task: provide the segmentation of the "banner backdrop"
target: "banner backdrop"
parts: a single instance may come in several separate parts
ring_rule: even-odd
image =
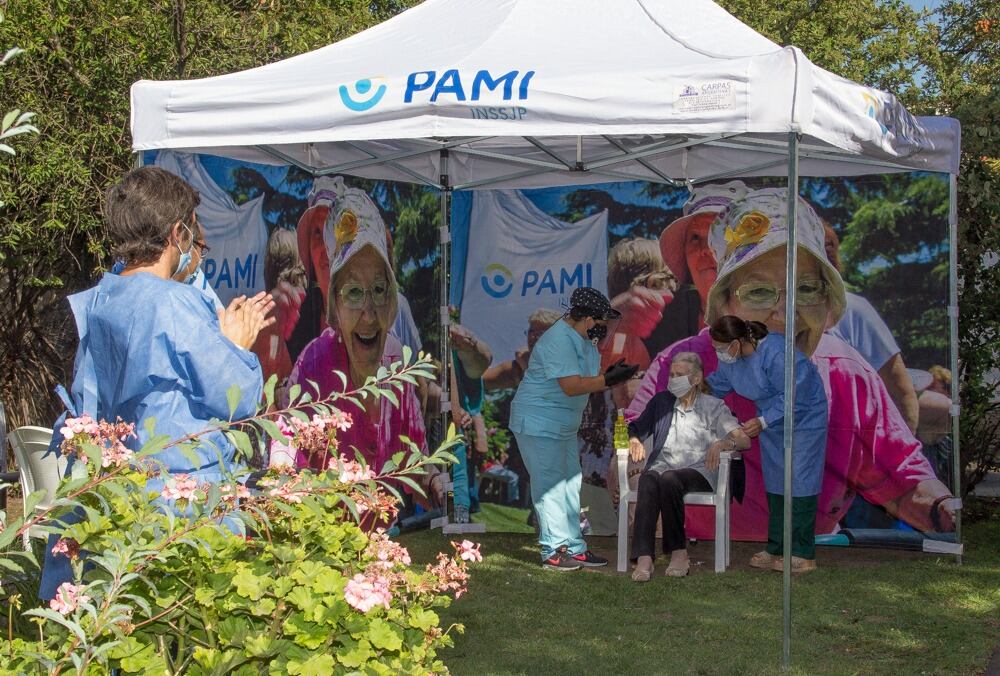
[[[951,448],[945,366],[949,356],[947,178],[939,174],[917,173],[851,178],[806,178],[800,192],[827,224],[825,255],[839,271],[847,291],[848,311],[840,324],[831,327],[812,356],[827,386],[832,418],[817,533],[841,545],[867,538],[867,543],[893,545],[920,536],[916,531],[952,531],[952,515],[932,506],[951,493]],[[704,329],[705,300],[716,275],[716,264],[706,236],[713,217],[698,218],[726,199],[759,188],[784,185],[781,179],[750,179],[697,187],[693,199],[686,189],[638,182],[525,190],[519,195],[549,219],[580,224],[607,214],[609,247],[606,285],[592,279],[626,315],[604,361],[622,356],[646,369],[649,392],[636,398],[638,412],[651,393],[666,386],[655,370],[668,368],[671,353],[697,345],[688,341]],[[514,226],[500,205],[513,203],[515,193],[477,193],[453,199],[452,303],[461,304],[462,320],[478,319],[486,266],[497,257],[497,244],[512,236]],[[613,456],[611,433],[615,409],[630,406],[640,384],[636,381],[590,397],[578,437],[586,518],[595,534],[612,534],[617,526],[609,488]],[[494,349],[495,360],[483,379],[497,412],[497,432],[501,432],[509,401],[529,361],[534,341],[559,317],[545,298],[528,293],[519,299],[519,319],[468,326]],[[744,454],[746,495],[733,506],[732,535],[738,539],[765,540],[768,517],[757,445]],[[710,508],[688,508],[688,535],[711,540],[713,520]],[[573,250],[579,244],[572,229],[550,230],[547,251]],[[512,434],[505,466],[518,473],[522,492],[530,479],[520,462]],[[744,400],[735,412],[745,418],[755,415],[753,404]],[[704,355],[706,370],[715,370],[714,351]],[[485,223],[492,225],[487,240],[476,234]],[[633,483],[642,467],[630,468]]]
[[[571,290],[584,284],[602,289],[626,315],[604,359],[621,356],[647,370],[647,382],[662,385],[655,371],[704,328],[705,298],[717,271],[706,241],[709,220],[691,217],[706,205],[729,193],[783,184],[781,179],[747,179],[740,185],[698,186],[694,201],[685,189],[639,182],[517,191],[459,193],[453,196],[451,299],[466,330],[490,347],[494,359],[481,379],[462,379],[458,389],[475,422],[468,432],[478,453],[469,456],[486,482],[482,518],[497,516],[496,526],[528,532],[529,480],[514,439],[505,428],[511,398],[529,362],[534,343],[561,315]],[[950,531],[955,526],[941,499],[951,493],[951,449],[947,365],[949,352],[947,178],[940,174],[917,173],[849,178],[806,178],[800,193],[827,223],[826,254],[847,288],[848,314],[824,335],[813,358],[829,387],[832,430],[850,443],[829,443],[816,532],[833,543],[863,542],[884,546],[920,538],[918,531]],[[198,212],[212,250],[204,264],[206,276],[223,301],[267,287],[263,275],[269,250],[286,250],[280,265],[299,268],[290,278],[302,287],[304,299],[293,324],[254,348],[268,371],[286,375],[304,347],[325,329],[324,237],[324,183],[295,168],[258,165],[214,157],[147,153],[143,158],[187,178],[202,194]],[[400,288],[400,318],[389,334],[440,359],[440,194],[417,185],[343,177],[345,186],[366,193],[387,225],[390,256]],[[613,534],[616,518],[608,486],[613,455],[611,432],[614,410],[630,406],[640,381],[590,396],[578,437],[583,480],[584,519],[594,534]],[[732,510],[734,539],[764,539],[767,513],[758,450],[745,452],[746,492]],[[710,509],[688,508],[688,535],[702,539],[712,538]],[[423,411],[431,445],[440,434],[436,394],[428,394]],[[706,369],[715,369],[714,354],[704,354]]]
[[[583,286],[591,286],[607,293],[607,211],[602,211],[571,224],[543,212],[520,192],[513,191],[484,191],[473,193],[469,229],[461,323],[478,335],[487,337],[495,361],[511,360],[525,337],[510,327],[525,327],[529,316],[540,307],[564,309],[573,290]]]

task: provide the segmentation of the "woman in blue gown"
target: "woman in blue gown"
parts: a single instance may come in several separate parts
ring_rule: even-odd
[[[751,436],[760,435],[761,462],[769,510],[767,547],[751,557],[750,566],[781,571],[783,546],[785,335],[769,332],[764,324],[726,315],[713,322],[709,332],[719,359],[719,368],[706,379],[716,397],[722,398],[734,391],[755,403],[759,417],[743,424],[744,431]],[[816,568],[814,534],[818,497],[822,484],[828,421],[828,406],[825,388],[815,365],[803,353],[795,349],[795,412],[793,438],[792,572],[806,572]]]
[[[125,261],[121,274],[107,273],[95,287],[69,297],[79,336],[71,394],[65,397],[68,417],[87,415],[97,419],[135,423],[136,436],[127,443],[136,451],[150,438],[145,422],[155,420],[155,432],[175,439],[205,431],[214,419],[239,419],[255,414],[263,389],[260,362],[250,349],[259,331],[275,321],[267,317],[274,302],[263,292],[250,299],[236,298],[226,310],[217,311],[210,298],[188,283],[198,271],[204,234],[194,211],[200,200],[196,191],[180,178],[156,167],[144,167],[130,172],[106,194],[105,223],[117,257]],[[187,474],[206,484],[224,480],[237,469],[236,450],[220,430],[205,435],[186,453],[177,445],[150,456],[171,474]],[[42,576],[40,596],[46,600],[72,575],[67,557],[51,555],[51,537]],[[231,412],[227,392],[234,384],[240,391],[235,410]],[[151,491],[160,487],[151,480]]]

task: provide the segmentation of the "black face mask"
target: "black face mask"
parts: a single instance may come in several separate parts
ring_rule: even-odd
[[[608,327],[603,324],[595,324],[594,326],[587,330],[587,334],[588,338],[596,343],[604,339],[608,333]]]

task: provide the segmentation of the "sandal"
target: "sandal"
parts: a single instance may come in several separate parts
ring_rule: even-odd
[[[688,575],[690,568],[690,563],[682,568],[669,566],[665,572],[665,576],[670,577],[683,577]]]
[[[806,559],[801,557],[792,556],[791,567],[791,572],[794,574],[810,572],[816,570],[817,567],[815,559]],[[775,571],[783,572],[783,557],[776,557],[772,566]]]
[[[752,567],[762,569],[773,569],[775,561],[781,561],[781,557],[775,556],[764,550],[755,553],[750,559],[748,564]]]
[[[652,567],[648,570],[641,570],[637,568],[632,571],[631,577],[634,582],[641,583],[649,582],[651,578],[653,571]]]

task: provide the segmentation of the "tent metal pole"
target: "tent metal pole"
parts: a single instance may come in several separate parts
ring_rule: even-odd
[[[743,177],[748,176],[752,172],[768,169],[778,166],[787,165],[785,157],[774,160],[746,167],[739,168],[724,172],[700,177],[689,181],[693,185],[697,185],[731,177]]]
[[[550,157],[563,165],[568,169],[573,169],[574,165],[560,157],[558,154],[543,143],[539,141],[535,138],[530,136],[524,136],[524,140],[528,142]]]
[[[443,147],[439,152],[439,181],[442,187],[440,195],[440,291],[441,297],[440,318],[441,399],[440,404],[442,433],[447,435],[450,409],[450,376],[451,356],[449,346],[449,327],[450,319],[449,308],[450,296],[449,281],[450,263],[449,258],[451,237],[450,232],[450,199],[451,189],[448,171],[449,150]]]
[[[782,665],[786,672],[791,667],[791,578],[792,544],[793,466],[793,444],[795,389],[795,357],[794,328],[797,288],[797,221],[796,217],[799,179],[798,172],[798,144],[800,139],[798,131],[791,131],[788,136],[788,178],[787,197],[788,238],[786,251],[785,332],[785,349],[783,447],[784,452],[783,539],[783,617]]]
[[[675,187],[682,187],[684,183],[670,177],[659,170],[650,163],[641,158],[636,160],[639,164],[652,173],[660,178],[664,182]],[[611,136],[607,135],[602,135],[606,141],[620,150],[627,153],[628,151],[626,147]]]
[[[964,480],[960,452],[960,408],[959,343],[958,260],[958,201],[957,174],[949,174],[949,274],[950,300],[949,306],[950,328],[950,368],[952,373],[951,394],[952,403],[951,414],[953,443],[952,448],[952,494],[961,499]],[[958,509],[955,519],[956,540],[961,546],[962,540],[962,510]],[[962,564],[962,554],[958,552],[956,559],[957,564]]]
[[[132,153],[132,163],[133,169],[141,168],[143,165],[143,155],[142,151],[136,151]],[[3,466],[6,467],[6,465]]]

